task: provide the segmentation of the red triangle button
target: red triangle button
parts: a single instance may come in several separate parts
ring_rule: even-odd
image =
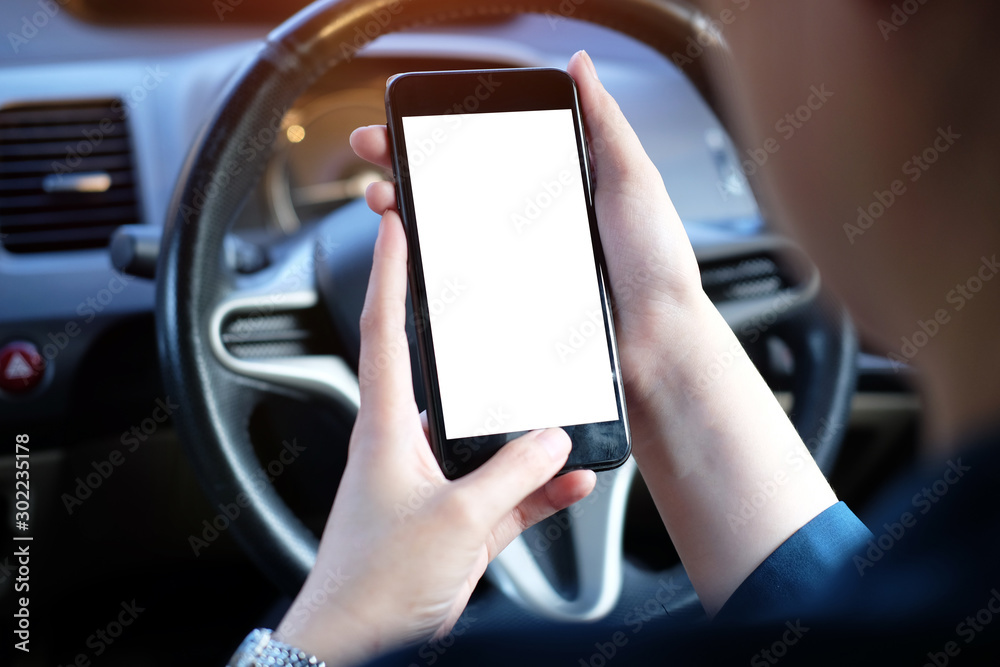
[[[40,383],[44,375],[45,363],[35,346],[31,343],[18,341],[7,344],[0,351],[0,389],[8,393],[21,394],[31,391]]]

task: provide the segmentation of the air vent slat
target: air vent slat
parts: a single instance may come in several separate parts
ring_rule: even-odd
[[[10,142],[54,141],[58,140],[80,142],[84,130],[93,131],[95,125],[91,122],[68,125],[56,125],[0,127],[0,144]],[[98,129],[105,138],[126,136],[127,132],[123,124],[106,124],[102,127],[98,121]]]
[[[38,231],[10,235],[4,241],[8,250],[12,252],[22,252],[26,253],[48,251],[57,243],[65,250],[91,248],[111,235],[118,226],[118,224],[106,226]],[[15,238],[12,243],[11,237]]]
[[[110,121],[120,120],[122,116],[122,104],[113,100],[94,102],[40,104],[36,105],[21,105],[6,108],[0,118],[0,129],[19,125],[36,126],[81,123],[97,124],[106,119]]]
[[[715,304],[719,303],[772,296],[791,287],[793,282],[775,259],[766,255],[752,255],[703,264],[701,268],[702,285],[706,293]]]
[[[129,132],[119,100],[105,100],[19,105],[0,110],[0,241],[11,252],[40,252],[105,247],[112,233],[119,225],[140,223]]]
[[[10,143],[0,143],[0,149],[3,153],[5,161],[21,158],[36,159],[42,156],[49,156],[52,160],[66,161],[67,156],[72,156],[76,154],[76,149],[72,144],[65,141],[58,142]],[[124,138],[105,138],[99,143],[85,143],[85,150],[89,155],[104,155],[127,154],[129,148],[128,141]]]
[[[266,314],[244,313],[232,315],[223,325],[222,336],[223,342],[231,354],[240,359],[256,359],[299,356],[334,353],[330,342],[334,337],[325,330],[325,319],[319,310],[311,309]]]
[[[76,209],[65,211],[52,211],[15,215],[4,215],[2,230],[9,235],[30,228],[38,228],[55,225],[86,225],[90,223],[115,222],[119,224],[131,224],[135,222],[136,212],[135,206],[107,206],[99,209]]]
[[[113,188],[101,193],[76,192],[11,196],[0,193],[0,209],[8,211],[3,218],[8,221],[20,213],[31,212],[41,208],[56,210],[76,210],[87,208],[103,207],[114,204],[135,203],[134,191],[130,188]]]
[[[66,168],[62,170],[71,173],[76,173],[100,170],[118,170],[131,168],[131,159],[128,154],[101,156],[90,156],[80,159],[79,163],[72,166],[64,159],[65,155],[55,159],[33,160],[14,160],[8,161],[3,155],[3,147],[0,145],[0,176],[18,176],[26,174],[44,174],[59,173],[59,168],[54,163],[65,164]]]

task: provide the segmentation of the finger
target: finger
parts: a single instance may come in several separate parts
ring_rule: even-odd
[[[377,214],[382,215],[388,210],[396,210],[396,200],[394,184],[388,181],[377,181],[368,185],[366,189],[365,196],[366,202],[371,210]]]
[[[529,496],[554,477],[566,462],[571,448],[569,436],[560,428],[551,428],[531,432],[505,445],[489,460],[479,468],[456,482],[456,486],[470,490],[469,496],[475,504],[471,509],[482,525],[493,527]]]
[[[382,217],[374,251],[372,269],[360,322],[361,338],[359,377],[361,396],[361,414],[391,414],[396,410],[410,407],[414,402],[408,344],[405,332],[405,302],[407,286],[407,243],[399,216],[395,211],[388,211]]]
[[[570,506],[590,494],[596,484],[596,474],[590,470],[579,470],[554,478],[526,498],[510,516],[516,521],[516,527],[519,532],[550,516],[556,512]]]
[[[591,58],[585,51],[578,51],[570,60],[567,70],[575,80],[579,94],[592,157],[595,182],[612,183],[642,187],[655,169],[645,152],[638,138],[617,103],[600,82]]]
[[[555,478],[530,495],[497,525],[492,534],[492,540],[488,545],[490,559],[505,548],[513,539],[527,528],[563,509],[581,500],[592,492],[596,484],[596,474],[588,469],[569,473]]]
[[[349,142],[356,154],[363,159],[391,171],[391,161],[387,129],[385,125],[371,125],[355,129],[350,136]]]
[[[553,479],[549,482],[538,492],[524,501],[532,504],[521,506],[523,516],[528,522],[524,527],[530,526],[555,512],[570,506],[587,496],[592,492],[596,484],[596,473],[591,470],[578,470]],[[541,496],[533,501],[535,495]]]

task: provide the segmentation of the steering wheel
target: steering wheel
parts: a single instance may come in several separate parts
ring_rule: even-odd
[[[353,415],[360,401],[356,369],[359,344],[358,323],[378,221],[360,201],[344,206],[314,228],[297,236],[269,267],[246,276],[229,267],[227,231],[264,171],[269,151],[246,148],[272,145],[281,118],[300,94],[325,73],[349,59],[374,37],[411,26],[488,15],[572,12],[572,17],[610,27],[652,46],[667,58],[683,52],[692,39],[715,57],[727,57],[727,46],[704,16],[673,0],[532,0],[514,5],[498,0],[437,0],[433,3],[399,0],[320,0],[291,18],[264,40],[252,61],[237,75],[191,153],[174,194],[159,256],[156,315],[158,346],[166,390],[181,406],[174,415],[183,444],[212,506],[242,500],[243,511],[230,528],[247,553],[281,590],[294,595],[316,559],[317,539],[269,484],[260,484],[262,467],[248,436],[249,417],[262,399],[273,394],[315,406],[317,396]],[[821,296],[818,273],[789,242],[776,237],[757,237],[749,241],[696,245],[705,285],[734,330],[774,334],[786,343],[795,367],[791,386],[793,423],[826,473],[834,461],[854,389],[857,342],[848,318]],[[576,622],[605,616],[619,600],[627,567],[622,555],[625,508],[636,466],[631,461],[615,471],[600,473],[597,488],[582,512],[559,519],[564,548],[541,552],[519,537],[490,566],[489,575],[503,593],[545,617]],[[248,356],[233,353],[234,319],[261,323],[308,312],[321,312],[342,343],[344,356],[302,354],[277,349]],[[690,61],[683,70],[711,107],[717,103],[707,84],[706,56]],[[698,607],[690,586],[671,600],[674,607]],[[576,579],[570,595],[559,581],[569,570]],[[742,296],[728,299],[736,284]],[[799,264],[797,273],[779,268]]]

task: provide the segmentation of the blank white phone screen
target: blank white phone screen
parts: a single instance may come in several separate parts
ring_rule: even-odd
[[[427,298],[445,432],[448,439],[615,420],[619,418],[609,346],[604,323],[572,113],[569,109],[404,117],[402,121]]]

